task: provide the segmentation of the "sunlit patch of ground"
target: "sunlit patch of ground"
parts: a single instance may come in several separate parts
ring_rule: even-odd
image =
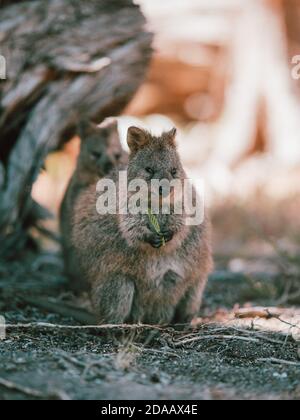
[[[221,310],[215,312],[211,317],[205,318],[200,318],[194,321],[194,325],[206,323],[219,324],[229,327],[237,328],[237,331],[243,329],[251,329],[254,336],[257,331],[273,332],[281,334],[284,336],[291,336],[300,344],[300,309],[293,308],[263,307],[257,307],[249,305],[242,308],[235,308],[231,311]]]

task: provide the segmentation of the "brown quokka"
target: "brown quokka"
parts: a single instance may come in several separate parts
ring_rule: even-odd
[[[119,137],[117,120],[113,119],[107,119],[99,126],[87,121],[82,121],[78,127],[78,133],[81,139],[81,146],[76,169],[70,181],[63,200],[60,211],[60,226],[65,266],[65,271],[71,281],[71,286],[76,290],[86,289],[85,284],[79,276],[76,258],[74,255],[74,251],[70,240],[74,215],[74,207],[79,194],[98,180],[109,173],[114,166],[124,164],[128,159],[127,154],[122,148]]]
[[[134,214],[122,211],[117,214],[100,214],[96,209],[96,185],[92,185],[89,189],[81,193],[75,208],[72,241],[77,255],[81,273],[90,286],[92,303],[97,317],[100,323],[111,323],[138,322],[154,324],[187,323],[197,316],[208,275],[212,268],[212,261],[210,241],[210,225],[207,215],[199,225],[188,225],[185,209],[180,215],[172,211],[168,214],[157,213],[157,220],[161,229],[154,228],[149,214],[141,212]],[[127,167],[128,185],[132,180],[143,179],[151,189],[153,179],[171,181],[175,179],[184,181],[187,177],[182,167],[175,143],[176,129],[155,137],[146,131],[132,126],[128,131],[128,143],[130,150],[129,162]],[[117,189],[121,189],[118,171],[113,171],[108,178],[116,183]],[[133,196],[128,192],[128,199]],[[160,188],[159,193],[163,195]]]

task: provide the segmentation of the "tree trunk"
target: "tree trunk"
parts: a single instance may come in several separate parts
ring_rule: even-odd
[[[75,128],[79,119],[84,117],[99,122],[105,117],[119,114],[130,100],[142,82],[146,72],[151,55],[151,45],[152,35],[144,30],[145,20],[138,6],[133,5],[132,0],[35,0],[29,1],[0,2],[0,54],[6,58],[7,80],[0,80],[0,237],[1,245],[0,256],[10,254],[23,245],[24,231],[42,216],[41,210],[31,199],[31,189],[46,155],[74,135]]]

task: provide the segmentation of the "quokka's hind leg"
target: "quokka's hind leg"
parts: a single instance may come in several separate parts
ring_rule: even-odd
[[[203,277],[198,283],[198,284],[194,286],[189,288],[184,296],[178,305],[176,309],[175,314],[173,321],[175,323],[181,324],[190,323],[194,318],[198,316],[202,301],[203,294],[207,281],[207,277]]]
[[[160,286],[157,290],[157,295],[152,296],[148,299],[143,296],[143,301],[146,302],[148,301],[148,305],[139,305],[138,309],[140,316],[142,310],[142,316],[136,317],[136,321],[141,321],[146,324],[152,324],[163,325],[172,323],[174,317],[176,306],[177,299],[176,294],[177,293],[176,287],[183,281],[182,277],[172,270],[168,270],[165,274],[162,281]]]
[[[124,275],[116,274],[112,274],[105,279],[101,279],[101,282],[96,283],[92,289],[92,302],[97,319],[100,324],[120,324],[125,322],[129,319],[132,307],[135,287],[134,288],[134,283],[131,279]]]

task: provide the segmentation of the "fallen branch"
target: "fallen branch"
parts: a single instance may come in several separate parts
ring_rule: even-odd
[[[234,312],[235,316],[235,317],[240,319],[253,318],[259,318],[268,319],[276,317],[273,313],[271,314],[269,309],[261,307],[253,307],[251,308],[241,308]],[[276,316],[283,314],[285,311],[284,309],[276,308],[272,309],[272,310],[277,312]]]
[[[235,317],[240,319],[255,318],[259,318],[268,319],[269,317],[265,310],[261,309],[253,308],[254,309],[239,310],[239,311],[235,313]]]
[[[95,322],[95,317],[91,314],[85,310],[80,308],[77,308],[69,304],[56,301],[55,302],[41,297],[36,297],[22,296],[22,300],[36,307],[40,308],[49,312],[53,312],[62,316],[72,318],[82,324],[90,324]]]

